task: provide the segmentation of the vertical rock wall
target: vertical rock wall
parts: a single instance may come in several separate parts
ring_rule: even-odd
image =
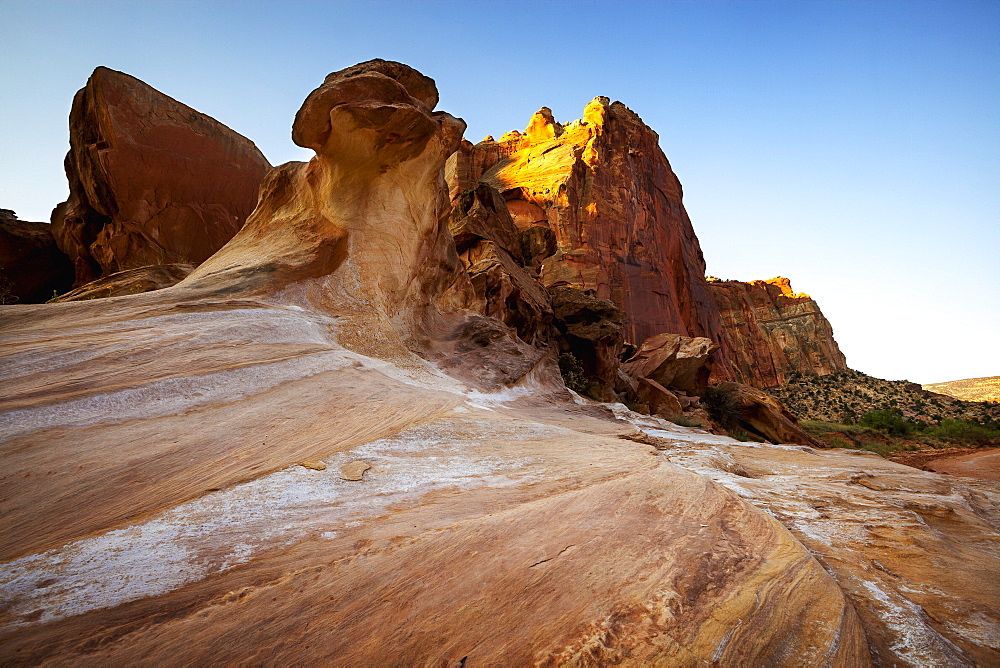
[[[709,286],[725,329],[725,339],[730,351],[729,362],[738,381],[757,387],[767,387],[783,384],[790,372],[811,373],[824,375],[847,369],[846,360],[833,337],[832,328],[814,300],[804,293],[794,294],[787,278],[778,277],[765,281],[710,281]]]
[[[466,141],[449,162],[447,172],[453,198],[480,180],[502,192],[517,228],[524,230],[542,226],[555,232],[557,253],[541,262],[540,280],[548,287],[567,286],[594,291],[597,297],[612,301],[626,312],[625,340],[637,344],[653,335],[665,332],[721,339],[721,327],[704,279],[705,265],[700,245],[682,203],[682,189],[658,143],[658,135],[623,104],[599,97],[585,107],[583,119],[562,126],[545,107],[535,114],[525,132],[512,131],[496,141],[488,139],[474,146]]]

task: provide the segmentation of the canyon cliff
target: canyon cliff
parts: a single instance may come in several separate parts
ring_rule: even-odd
[[[721,326],[704,278],[705,265],[700,245],[682,203],[682,188],[659,144],[657,134],[623,104],[599,96],[584,108],[583,118],[564,125],[555,121],[547,107],[534,114],[525,132],[513,131],[495,141],[489,139],[474,145],[466,141],[449,161],[447,172],[452,198],[481,181],[502,193],[517,228],[523,231],[543,226],[555,234],[556,253],[540,262],[540,280],[546,287],[567,286],[594,291],[597,298],[610,300],[625,312],[624,340],[636,344],[663,332],[721,340]],[[723,363],[729,353],[720,351]]]
[[[596,367],[615,359],[626,315],[606,298],[632,282],[596,245],[577,264],[516,216],[503,218],[498,189],[459,191],[452,209],[444,177],[445,158],[458,147],[464,123],[438,110],[435,82],[401,63],[375,60],[334,72],[306,98],[293,123],[292,138],[316,156],[270,170],[253,213],[228,243],[174,286],[105,299],[0,308],[0,664],[135,664],[556,665],[984,665],[998,662],[1000,488],[990,482],[936,477],[867,454],[743,442],[568,394],[545,342],[556,330],[594,348]],[[676,337],[638,349],[634,377],[701,390],[713,342]],[[698,309],[676,308],[663,318],[699,328]],[[687,268],[667,283],[697,293]],[[588,289],[589,275],[618,277]],[[539,288],[537,276],[570,276]],[[588,229],[570,225],[554,236]]]
[[[256,203],[257,187],[271,166],[250,140],[127,74],[99,66],[74,98],[70,118],[70,149],[64,162],[70,190],[69,199],[55,208],[52,215],[52,232],[60,249],[69,257],[75,269],[75,287],[110,273],[150,265],[202,262],[225,244],[239,230]]]
[[[846,359],[833,337],[832,327],[815,301],[806,294],[793,292],[788,278],[777,277],[764,281],[759,280],[750,282],[709,280],[708,286],[719,313],[723,325],[732,373],[738,381],[759,388],[782,385],[791,373],[826,375],[847,369]]]

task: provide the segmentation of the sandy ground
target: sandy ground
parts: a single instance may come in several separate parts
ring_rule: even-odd
[[[943,457],[932,460],[925,465],[927,469],[940,473],[971,477],[995,481],[1000,481],[1000,448],[992,448],[965,454]]]

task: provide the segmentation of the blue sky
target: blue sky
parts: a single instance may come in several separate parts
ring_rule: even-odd
[[[437,80],[442,108],[467,120],[471,141],[525,126],[532,112],[545,104],[564,122],[579,117],[584,105],[597,94],[621,100],[653,127],[685,188],[685,200],[712,275],[743,280],[783,275],[820,302],[852,367],[879,377],[929,382],[1000,373],[1000,1],[984,2],[566,2],[55,2],[6,0],[0,6],[0,36],[5,46],[0,65],[0,207],[14,209],[22,219],[43,220],[68,191],[61,164],[68,145],[67,119],[72,97],[98,64],[127,72],[252,138],[273,164],[309,156],[290,142],[290,123],[303,98],[331,71],[377,56],[407,62]]]

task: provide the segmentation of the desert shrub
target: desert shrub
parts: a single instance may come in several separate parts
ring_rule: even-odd
[[[829,446],[835,448],[853,448],[855,447],[853,443],[839,436],[836,436],[831,438],[829,442]]]
[[[1000,430],[991,429],[982,425],[967,421],[952,419],[943,419],[938,426],[927,429],[926,433],[933,438],[944,441],[977,446],[993,444],[1000,442]]]
[[[558,360],[558,365],[566,387],[580,394],[585,394],[588,389],[588,382],[583,369],[576,357],[571,353],[566,352],[559,355]]]
[[[701,422],[687,416],[683,415],[678,415],[671,418],[670,417],[670,421],[678,425],[688,427],[701,427],[703,426]]]
[[[860,420],[860,424],[883,432],[893,436],[903,437],[911,433],[914,425],[909,421],[903,418],[901,414],[898,410],[880,410],[867,413],[862,416]]]
[[[2,267],[0,267],[0,305],[8,305],[16,303],[19,299],[17,295],[14,292],[14,284],[2,272]]]
[[[735,389],[723,386],[712,386],[707,388],[701,399],[705,404],[709,415],[724,428],[728,431],[741,425],[746,419],[745,409],[739,401]]]

